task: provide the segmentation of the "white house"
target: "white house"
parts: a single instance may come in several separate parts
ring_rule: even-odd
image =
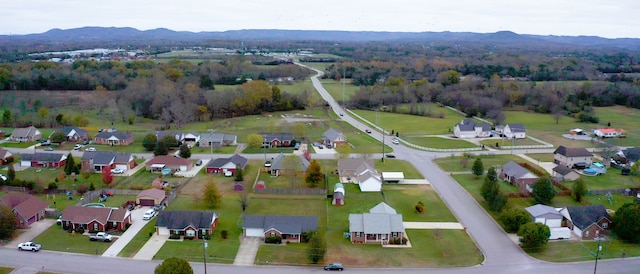
[[[356,175],[357,184],[359,185],[361,192],[380,192],[382,184],[381,178],[375,170],[368,169]]]
[[[602,138],[611,138],[620,136],[624,135],[624,130],[622,129],[608,128],[600,128],[594,130],[594,133],[597,137]]]
[[[526,138],[526,131],[524,125],[520,124],[508,124],[504,127],[503,132],[504,136],[509,139],[522,139]]]
[[[491,128],[489,124],[485,123],[479,124],[474,121],[470,119],[464,119],[459,123],[455,125],[453,131],[455,137],[460,138],[466,138],[487,137],[491,137]]]

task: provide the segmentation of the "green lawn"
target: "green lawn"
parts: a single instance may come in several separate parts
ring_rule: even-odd
[[[525,146],[540,145],[544,145],[541,143],[528,138],[522,139],[513,139],[513,140],[502,138],[493,138],[491,139],[486,139],[481,141],[480,143],[490,147],[499,148],[505,146]],[[498,146],[495,145],[497,144]]]
[[[118,207],[116,208],[122,207],[123,204],[128,201],[134,200],[136,199],[136,195],[123,195],[115,194],[115,195],[108,197],[106,201],[100,202],[99,202],[99,198],[97,198],[93,201],[91,202],[101,203],[108,207]]]
[[[416,170],[412,164],[404,160],[392,159],[385,158],[383,162],[376,160],[375,163],[375,168],[380,172],[403,172],[406,179],[424,179],[424,177]]]
[[[8,274],[10,273],[15,269],[13,268],[0,266],[0,274]]]
[[[472,143],[464,140],[456,139],[452,139],[437,137],[432,137],[417,136],[413,137],[407,137],[403,139],[410,143],[421,146],[431,148],[443,149],[464,148],[474,148],[479,146]]]
[[[6,142],[1,144],[0,145],[1,147],[16,148],[27,148],[38,143],[39,142]]]
[[[457,222],[456,218],[451,213],[435,191],[430,186],[424,185],[398,185],[388,184],[383,186],[384,195],[388,204],[395,209],[398,213],[403,215],[403,221],[414,222]],[[418,202],[422,202],[426,208],[423,213],[419,213],[415,210],[415,206]],[[344,199],[348,202],[351,196],[349,192],[349,197]]]
[[[521,162],[525,162],[527,161],[516,155],[505,154],[501,155],[479,154],[470,153],[471,157],[456,156],[436,159],[435,162],[437,164],[444,170],[448,172],[454,172],[471,171],[471,168],[476,158],[480,155],[483,163],[484,168],[487,169],[493,166],[499,168],[510,161]]]
[[[331,95],[334,99],[342,105],[343,99],[343,89],[344,91],[344,99],[347,103],[350,101],[352,96],[355,95],[356,91],[360,90],[361,87],[350,84],[350,79],[343,79],[339,82],[331,79],[320,79],[323,86]],[[329,64],[324,63],[325,66]]]
[[[553,154],[549,154],[540,153],[536,154],[526,154],[526,156],[541,162],[554,162],[554,158]]]
[[[625,176],[621,174],[620,170],[613,168],[609,168],[606,174],[601,175],[597,176],[580,176],[586,184],[588,189],[594,189],[592,190],[603,189],[616,189],[633,188],[638,186],[638,177],[633,175],[629,176]],[[574,184],[571,180],[567,182],[563,182],[564,186],[570,187]]]
[[[106,251],[110,247],[112,243],[102,242],[94,242],[89,240],[88,236],[76,234],[75,236],[64,230],[59,225],[54,225],[38,236],[32,241],[42,244],[42,249],[48,250],[95,255],[100,255]]]
[[[117,256],[124,257],[131,257],[135,255],[144,245],[150,238],[150,233],[155,233],[155,218],[153,220],[148,222],[133,238],[122,250]]]
[[[405,114],[399,114],[387,112],[378,112],[378,119],[376,119],[376,111],[358,110],[354,110],[352,111],[365,119],[377,125],[376,120],[378,120],[381,127],[390,132],[392,130],[399,132],[400,137],[404,138],[410,136],[416,136],[442,134],[452,134],[451,130],[455,124],[460,122],[465,117],[446,108],[433,105],[429,105],[437,112],[444,112],[444,118],[434,118],[423,116],[417,116]]]
[[[553,262],[570,262],[595,260],[595,254],[597,245],[597,241],[587,241],[583,242],[577,241],[551,241],[543,251],[535,252],[528,252],[528,254],[538,259]],[[624,253],[626,257],[636,257],[640,256],[640,249],[637,244],[628,244],[612,237],[609,240],[601,242],[602,247],[602,251],[600,251],[600,259],[613,259],[622,258],[622,254]]]

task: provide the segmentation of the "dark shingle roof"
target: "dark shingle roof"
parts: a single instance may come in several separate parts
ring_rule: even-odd
[[[161,211],[156,222],[156,227],[166,227],[169,229],[183,229],[189,226],[193,226],[197,229],[206,229],[210,228],[213,221],[217,218],[217,214],[213,212],[209,211],[195,211],[177,210],[173,210],[169,211],[165,210],[166,211]]]
[[[60,132],[66,135],[67,135],[73,130],[75,130],[76,134],[80,135],[78,136],[88,135],[88,131],[84,129],[77,127],[64,127],[60,129],[58,129],[54,132]]]
[[[127,163],[131,158],[131,154],[127,153],[121,153],[109,151],[88,151],[84,152],[81,161],[92,161],[94,165],[109,165],[113,163]]]
[[[511,131],[512,132],[526,132],[525,128],[523,124],[508,124],[509,128]]]
[[[236,165],[241,167],[243,169],[245,168],[248,162],[248,159],[244,157],[237,154],[234,154],[232,157],[228,158],[221,158],[213,159],[215,160],[209,162],[206,167],[210,168],[214,168],[221,167],[230,162]]]
[[[586,149],[584,148],[568,148],[563,146],[559,146],[554,152],[554,154],[559,154],[568,157],[590,157],[594,155]]]
[[[604,206],[605,205],[590,205],[586,206],[570,206],[566,208],[571,218],[572,223],[582,230],[597,222],[603,218],[611,219]]]
[[[244,217],[243,228],[263,228],[264,232],[270,229],[275,229],[282,233],[291,234],[317,230],[318,224],[317,225],[318,220],[317,216],[290,216],[268,215],[248,215]]]
[[[284,168],[283,167],[284,160],[286,156],[282,153],[277,156],[271,161],[272,163],[271,169],[275,170],[279,170]],[[305,158],[300,155],[297,156],[300,158],[300,167],[299,171],[305,172],[311,163]]]
[[[342,133],[341,131],[331,128],[324,132],[323,137],[329,140],[336,140]]]
[[[65,159],[67,155],[55,153],[41,153],[37,152],[33,154],[22,154],[21,156],[21,160],[27,161],[46,162],[59,162]]]
[[[574,171],[570,168],[563,166],[559,165],[555,167],[554,166],[553,171],[554,171],[559,174],[563,175],[564,176]]]
[[[131,138],[133,138],[133,135],[128,133],[122,132],[101,132],[103,133],[99,133],[93,138],[100,139],[108,139],[112,137],[112,136],[118,139],[119,140],[125,140]]]
[[[640,147],[635,147],[637,148],[628,148],[624,150],[622,150],[622,152],[624,156],[627,161],[635,162],[639,160],[640,160]]]
[[[523,167],[513,161],[509,162],[503,166],[503,170],[502,171],[503,173],[515,178],[520,178],[528,173],[530,173],[530,171]]]
[[[276,139],[282,141],[289,141],[293,140],[294,137],[293,134],[287,133],[261,133],[264,142],[270,142]]]

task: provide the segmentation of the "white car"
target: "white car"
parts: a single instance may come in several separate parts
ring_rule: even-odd
[[[146,211],[143,216],[143,220],[149,220],[153,218],[156,214],[156,211],[154,209],[150,209]]]
[[[77,145],[74,145],[73,149],[76,150],[78,150],[82,148],[84,146],[80,144],[75,144]]]
[[[4,174],[0,174],[0,179],[4,181],[7,181],[8,179]]]
[[[124,172],[124,170],[122,169],[117,168],[110,171],[112,172],[110,173],[115,174],[123,174]]]
[[[225,171],[224,174],[225,177],[229,177],[233,176],[233,172],[229,171]]]
[[[18,250],[23,251],[23,250],[36,252],[40,250],[42,245],[31,242],[23,242],[18,245]]]
[[[398,139],[394,139],[393,138],[392,143],[397,145],[398,143],[399,145],[399,140]]]
[[[97,150],[93,147],[90,147],[85,150],[86,151],[95,151]]]

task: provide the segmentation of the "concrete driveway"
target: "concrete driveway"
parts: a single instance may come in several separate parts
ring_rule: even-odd
[[[250,266],[254,265],[255,260],[258,249],[260,245],[263,241],[263,239],[259,237],[242,237],[241,244],[237,253],[233,264],[241,266]]]
[[[17,248],[18,244],[24,242],[31,241],[46,230],[56,223],[56,220],[52,219],[45,219],[40,221],[33,223],[29,229],[24,229],[25,232],[21,234],[17,237],[5,245],[5,246],[10,248],[13,247]]]
[[[158,235],[154,233],[154,234],[145,244],[134,256],[133,259],[140,260],[152,260],[155,255],[168,239],[169,235]]]
[[[174,173],[174,176],[183,177],[194,177],[208,164],[211,159],[200,159],[202,160],[202,164],[200,166],[196,166],[194,165],[190,170],[186,171],[179,171]]]
[[[111,245],[103,254],[102,256],[109,257],[116,257],[120,252],[132,239],[147,223],[149,221],[145,221],[142,219],[144,214],[151,207],[142,207],[131,211],[131,226],[115,241]]]

